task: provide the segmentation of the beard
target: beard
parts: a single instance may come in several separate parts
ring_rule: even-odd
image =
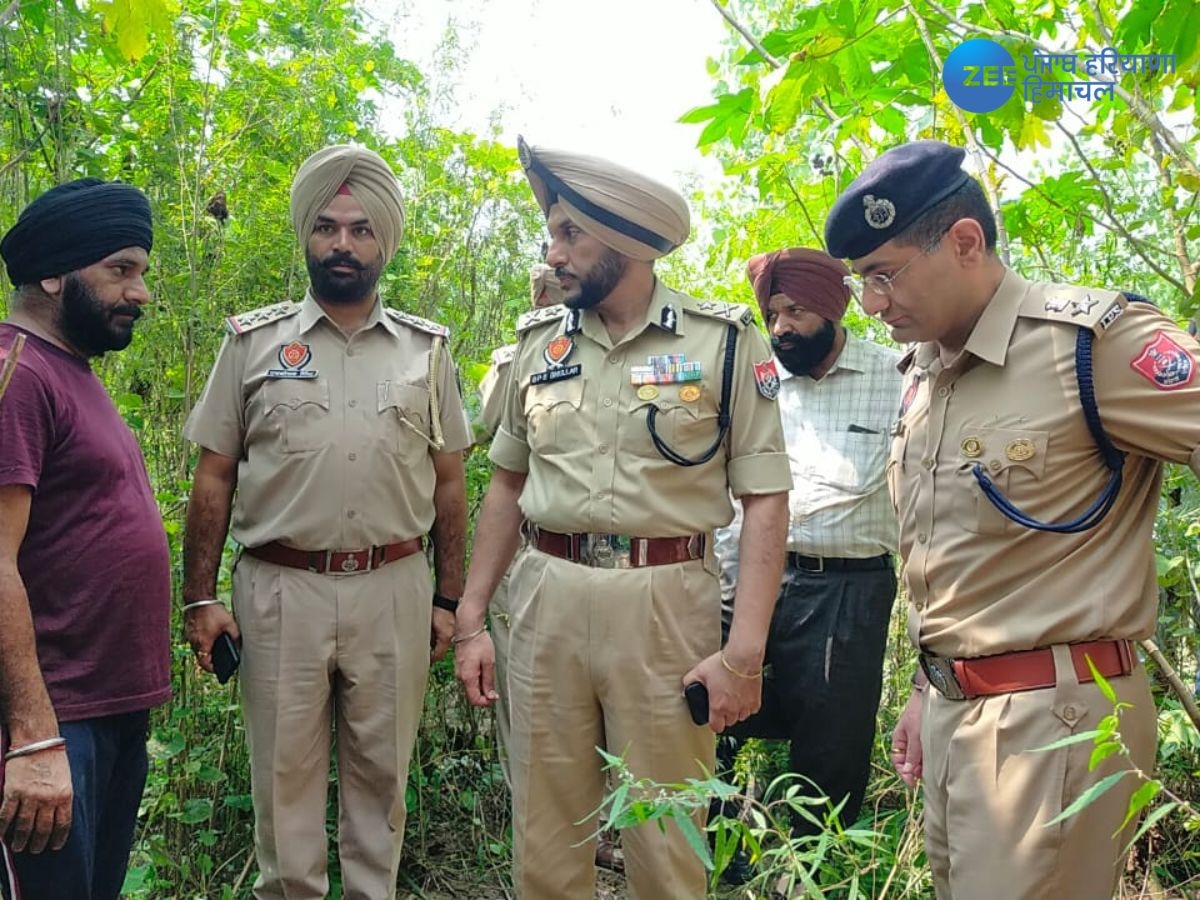
[[[791,373],[798,376],[807,375],[826,358],[835,344],[836,332],[834,325],[831,321],[825,320],[823,327],[813,335],[800,335],[792,333],[779,337],[772,335],[771,340],[772,349],[782,365]]]
[[[603,255],[584,276],[575,276],[578,285],[574,292],[564,293],[563,304],[572,309],[589,309],[599,304],[610,294],[624,275],[627,267],[626,259],[615,250],[606,249]],[[558,278],[575,275],[566,269],[561,267],[555,270]]]
[[[350,254],[334,253],[322,259],[318,259],[307,248],[305,254],[308,273],[313,294],[321,300],[332,303],[349,305],[364,300],[374,294],[382,269],[382,260],[372,264],[364,264]],[[350,274],[333,271],[334,266],[345,266],[351,269]]]
[[[58,324],[61,333],[70,345],[89,358],[102,355],[111,350],[123,350],[131,343],[134,324],[144,313],[139,305],[124,302],[108,307],[77,273],[70,273],[64,278]],[[120,320],[117,316],[129,316],[128,321]]]

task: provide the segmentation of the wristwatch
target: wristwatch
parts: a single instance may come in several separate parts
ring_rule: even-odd
[[[432,600],[432,606],[451,612],[452,614],[456,612],[460,602],[458,599],[450,598],[440,594],[434,593]]]

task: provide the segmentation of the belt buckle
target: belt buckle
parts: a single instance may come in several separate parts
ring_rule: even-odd
[[[372,562],[373,550],[369,549],[364,551],[337,551],[345,554],[336,573],[342,575],[358,575],[372,571],[373,567]],[[335,551],[327,551],[326,568],[327,573],[331,571],[330,564]],[[366,556],[366,565],[359,561],[359,556]]]
[[[929,681],[947,700],[962,701],[968,699],[954,672],[954,659],[935,656],[922,652],[919,656],[919,662]]]
[[[581,560],[592,567],[609,569],[620,568],[630,568],[631,542],[627,536],[589,533],[581,543]]]

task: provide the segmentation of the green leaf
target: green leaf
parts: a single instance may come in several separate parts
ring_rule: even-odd
[[[1099,671],[1089,655],[1085,655],[1088,667],[1097,685],[1105,697],[1114,705],[1118,703],[1118,699],[1115,691],[1110,684]]]
[[[206,821],[211,817],[213,809],[212,800],[205,798],[195,798],[184,801],[182,810],[178,817],[180,822],[184,824],[196,824]]]
[[[1106,741],[1097,745],[1093,750],[1089,758],[1088,771],[1094,771],[1101,762],[1110,757],[1121,750],[1123,746],[1119,741]]]
[[[1031,752],[1041,752],[1048,751],[1071,745],[1094,740],[1101,733],[1097,730],[1092,730],[1068,736],[1041,747],[1031,748]]]
[[[1133,794],[1130,798],[1126,815],[1117,832],[1123,830],[1145,807],[1151,803],[1161,790],[1161,783],[1156,780],[1150,780],[1143,783]]]
[[[1093,785],[1059,814],[1046,823],[1043,827],[1050,827],[1074,815],[1089,805],[1113,787],[1125,776],[1133,773],[1127,769],[1111,774]]]
[[[1158,821],[1178,808],[1178,804],[1174,802],[1164,804],[1151,812],[1141,824],[1133,837],[1123,852],[1126,853],[1139,841],[1141,837],[1153,827]]]
[[[709,852],[708,842],[701,834],[692,818],[687,813],[681,813],[674,818],[692,851],[701,859],[707,871],[713,871],[713,861]]]
[[[1162,11],[1164,0],[1137,0],[1128,11],[1122,16],[1113,36],[1113,46],[1123,52],[1134,52],[1145,46],[1150,38],[1152,24]]]

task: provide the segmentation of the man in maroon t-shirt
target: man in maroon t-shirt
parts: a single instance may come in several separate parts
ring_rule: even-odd
[[[119,897],[147,769],[146,741],[150,708],[169,699],[169,550],[139,445],[89,365],[90,358],[127,347],[148,295],[144,279],[152,242],[149,204],[143,193],[128,185],[84,178],[49,190],[31,203],[0,242],[0,252],[15,288],[8,321],[0,322],[0,354],[6,354],[22,334],[25,344],[0,404],[0,742],[5,741],[0,837],[9,839],[22,899],[106,900]],[[0,882],[4,882],[6,853],[0,852]]]

